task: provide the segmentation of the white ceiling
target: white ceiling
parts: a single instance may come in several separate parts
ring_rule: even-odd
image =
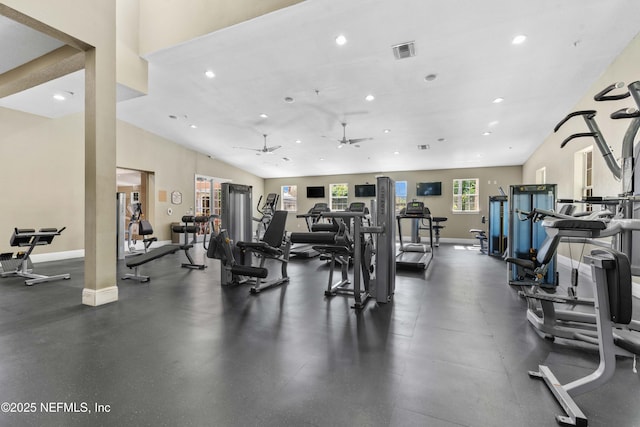
[[[265,178],[352,173],[520,165],[550,133],[554,125],[575,105],[597,78],[638,33],[639,0],[484,0],[355,0],[343,1],[307,0],[299,4],[146,56],[149,63],[149,95],[130,94],[117,104],[119,119]],[[0,100],[0,105],[52,117],[82,110],[82,73],[71,76]],[[416,57],[394,60],[391,46],[415,40]],[[342,133],[341,122],[347,122],[346,138],[375,138],[338,149]],[[51,100],[51,91],[74,92],[74,102],[56,103]],[[283,146],[270,155],[235,147],[262,149],[263,134],[267,134],[267,146]],[[518,33],[529,37],[521,46],[510,43]],[[349,41],[343,46],[336,46],[335,37],[343,33]],[[208,80],[203,73],[210,68],[217,76]],[[428,83],[423,77],[435,73],[438,78]],[[429,150],[418,151],[417,145],[429,145]],[[364,99],[368,93],[376,97],[371,103]],[[501,104],[491,102],[498,97],[505,98]],[[7,47],[0,44],[3,60]],[[283,98],[292,97],[295,102],[287,103]],[[5,34],[0,20],[0,36]]]

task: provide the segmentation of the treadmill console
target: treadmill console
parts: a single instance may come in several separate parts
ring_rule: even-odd
[[[403,216],[408,217],[421,217],[423,218],[430,214],[428,208],[425,208],[424,203],[419,201],[411,201],[413,202],[408,202],[406,208],[404,209]]]
[[[368,210],[364,202],[352,202],[349,206],[347,210],[350,212],[359,212],[368,213]]]
[[[320,202],[322,203],[317,203],[309,210],[309,214],[317,214],[325,212],[329,212],[330,210],[327,203],[326,203]]]

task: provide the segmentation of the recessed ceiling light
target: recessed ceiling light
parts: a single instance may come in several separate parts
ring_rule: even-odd
[[[372,101],[376,98],[371,94],[370,94],[366,96],[365,99],[367,101]]]
[[[488,136],[492,134],[490,133],[492,132],[486,131],[481,135],[486,136]]]
[[[525,42],[527,38],[525,35],[518,35],[514,37],[512,41],[512,44],[517,45],[521,44]]]
[[[444,138],[438,138],[437,141],[440,142],[444,142],[447,140]]]
[[[168,117],[171,119],[177,119],[177,116],[175,115],[169,115]]]
[[[263,113],[259,115],[261,116],[259,117],[264,118],[268,118],[268,115],[264,113]]]
[[[54,94],[53,97],[55,100],[60,101],[64,101],[66,99],[64,95],[60,94]]]
[[[191,123],[190,128],[195,129],[198,127],[196,126],[198,125],[192,124]]]
[[[322,158],[319,158],[320,161],[324,161],[326,159]]]
[[[294,98],[290,97],[285,97],[284,100],[286,103],[292,103],[294,102]]]
[[[389,129],[384,129],[383,132],[385,133],[389,133],[392,131]]]
[[[500,103],[504,101],[504,98],[498,97],[499,98],[495,98],[492,102],[498,104],[496,103]]]
[[[298,144],[300,144],[302,141],[299,139],[298,138],[295,142]]]
[[[335,40],[337,44],[341,46],[345,44],[346,44],[347,40],[345,36],[341,34],[342,35],[337,36]]]
[[[396,155],[400,154],[399,151],[394,151],[394,153],[392,154]]]
[[[215,77],[215,73],[211,70],[208,70],[204,73],[207,78],[212,79]]]
[[[339,144],[337,147],[338,149],[342,149],[343,148],[343,144]]]
[[[426,81],[429,82],[433,81],[437,78],[437,74],[429,74],[424,77],[425,82]]]

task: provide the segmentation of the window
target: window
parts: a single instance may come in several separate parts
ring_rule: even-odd
[[[282,209],[286,211],[297,212],[297,185],[290,185],[288,186],[281,186],[281,197]]]
[[[396,207],[396,212],[398,212],[405,208],[407,203],[407,181],[396,181],[395,185],[396,201],[395,199]]]
[[[479,212],[479,206],[478,202],[479,198],[479,191],[478,179],[453,179],[453,204],[452,208],[453,212]]]
[[[591,146],[583,150],[576,152],[574,156],[574,199],[580,200],[593,195],[593,166],[592,161],[593,147]],[[592,211],[593,207],[591,204],[585,204],[585,211]]]
[[[593,171],[592,158],[593,150],[584,152],[583,158],[584,166],[583,189],[583,197],[587,198],[593,196],[593,182],[592,177]],[[586,204],[585,209],[590,212],[594,209],[592,204]]]
[[[341,183],[343,184],[330,184],[330,191],[331,195],[330,202],[330,209],[333,211],[339,211],[346,210],[348,206],[348,184]]]

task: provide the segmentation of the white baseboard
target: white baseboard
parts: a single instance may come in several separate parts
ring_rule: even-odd
[[[566,256],[561,255],[557,255],[557,259],[558,263],[566,267],[571,268],[575,268],[578,264],[578,261],[572,259]],[[635,298],[640,298],[640,282],[637,282],[640,278],[632,277],[633,282],[632,285],[632,293]],[[591,278],[591,270],[590,266],[582,262],[578,266],[579,274]]]
[[[76,250],[67,251],[59,252],[55,252],[39,254],[37,253],[31,254],[30,257],[33,263],[56,261],[77,258],[83,258],[85,254],[84,249],[80,249]]]
[[[118,286],[112,286],[110,287],[97,290],[85,288],[83,289],[82,298],[82,304],[95,307],[98,306],[117,301],[118,299]]]

